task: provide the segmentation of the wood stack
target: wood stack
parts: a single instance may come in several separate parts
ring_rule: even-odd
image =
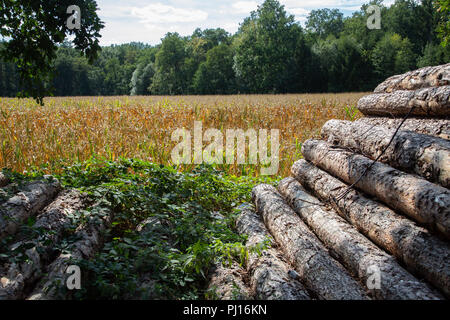
[[[58,288],[64,288],[68,276],[66,272],[67,268],[73,261],[92,257],[102,246],[105,229],[110,225],[111,213],[95,204],[92,206],[91,215],[85,218],[85,223],[77,227],[73,237],[77,240],[68,247],[66,252],[60,253],[58,247],[65,233],[73,227],[71,220],[74,214],[86,207],[86,198],[76,190],[61,190],[60,182],[49,175],[40,180],[29,182],[12,183],[2,174],[0,178],[0,182],[3,186],[0,201],[0,239],[6,246],[7,252],[11,252],[11,258],[0,262],[0,300],[15,300],[19,299],[42,300],[60,298]],[[35,230],[39,230],[39,235],[30,235],[23,229],[27,221],[33,221]]]
[[[357,107],[366,117],[354,122],[331,120],[322,129],[322,140],[308,140],[303,144],[302,151],[304,158],[293,165],[290,177],[281,181],[277,189],[268,185],[255,186],[252,194],[256,210],[278,246],[280,252],[299,274],[299,280],[312,298],[330,299],[444,299],[450,296],[450,141],[450,64],[441,66],[429,67],[389,78],[377,87],[374,93],[361,99]]]

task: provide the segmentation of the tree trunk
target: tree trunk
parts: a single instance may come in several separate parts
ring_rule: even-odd
[[[409,270],[423,277],[450,297],[450,246],[446,243],[431,235],[428,231],[376,201],[368,199],[361,193],[351,189],[346,196],[338,201],[333,200],[347,190],[348,185],[304,160],[300,160],[293,165],[292,174],[306,188],[310,190],[323,201],[333,203],[337,210],[337,213],[356,227],[376,244],[389,252],[406,265]]]
[[[374,162],[363,156],[337,148],[323,141],[309,140],[303,144],[302,151],[305,158],[321,168],[348,183],[353,184],[357,182],[356,187],[368,194],[374,196],[395,210],[399,210],[413,219],[431,228],[436,229],[446,237],[450,239],[450,191],[443,187],[436,185],[412,175],[407,174],[379,162],[375,163],[370,170],[366,171]]]
[[[404,74],[392,76],[382,83],[375,89],[374,93],[389,93],[398,90],[415,90],[423,88],[450,85],[450,64],[445,65],[427,67],[408,72]]]
[[[208,300],[251,300],[251,294],[249,288],[245,285],[244,280],[245,271],[236,263],[234,261],[231,266],[226,267],[221,264],[217,264],[214,268],[215,269],[211,276],[207,292]]]
[[[327,209],[323,206],[315,206],[310,203],[322,203],[316,198],[311,196],[306,192],[298,181],[293,178],[287,178],[280,182],[279,187],[280,192],[299,215],[324,244],[331,250],[349,271],[363,283],[375,298],[393,300],[429,300],[444,299],[440,295],[434,292],[424,283],[419,281],[399,265],[393,257],[380,249],[364,236],[354,227],[334,212],[331,208]]]
[[[16,233],[20,225],[27,219],[35,215],[49,203],[56,195],[60,189],[60,185],[58,181],[52,178],[52,181],[35,181],[26,186],[24,190],[8,200],[8,201],[0,206],[0,239],[8,235]]]
[[[406,116],[414,105],[414,110],[409,114],[412,116],[423,116],[440,117],[444,118],[450,116],[450,104],[449,100],[450,92],[450,86],[441,86],[443,87],[427,88],[414,91],[396,91],[392,93],[381,93],[368,95],[360,99],[358,103],[358,108],[364,115],[385,116]]]
[[[282,256],[278,250],[274,248],[272,239],[260,218],[252,209],[244,209],[238,219],[237,224],[238,233],[248,235],[248,239],[246,245],[249,249],[266,241],[270,241],[271,247],[262,251],[260,255],[251,252],[248,259],[247,270],[249,274],[251,290],[255,293],[257,300],[310,300],[309,294],[303,285],[298,281],[289,276],[289,272],[292,268],[283,260]]]
[[[27,300],[45,300],[66,299],[66,283],[69,275],[65,272],[70,265],[75,265],[79,260],[92,258],[95,254],[103,245],[103,233],[111,225],[111,212],[99,207],[94,207],[93,213],[86,225],[80,228],[73,236],[78,240],[72,244],[70,253],[61,253],[49,266],[47,272],[47,276],[41,280]]]
[[[450,186],[450,141],[408,131],[399,131],[389,147],[379,160],[401,170],[417,174],[432,182],[438,183],[447,188]],[[372,159],[376,159],[387,147],[395,132],[395,129],[388,129],[381,126],[372,126],[361,123],[355,122],[335,120],[330,120],[322,127],[322,137],[326,139],[330,143],[347,148],[364,155]]]
[[[352,278],[344,268],[335,260],[331,257],[324,246],[308,228],[293,210],[287,205],[283,199],[273,187],[269,185],[259,185],[253,189],[252,195],[258,211],[261,214],[266,225],[277,242],[282,248],[290,262],[295,265],[302,282],[321,299],[330,300],[352,300],[367,299],[366,294],[358,282]]]
[[[9,181],[5,175],[1,172],[0,173],[0,187],[2,187],[6,186],[9,182]]]
[[[402,130],[406,130],[437,137],[440,138],[450,140],[450,120],[446,119],[435,119],[413,118],[408,118],[402,126]],[[403,119],[399,118],[375,117],[364,117],[354,122],[361,123],[366,125],[375,126],[381,126],[385,127],[389,129],[396,129],[401,123]]]
[[[24,288],[40,278],[42,275],[45,264],[50,260],[54,251],[54,247],[61,239],[62,232],[68,227],[70,220],[68,216],[83,208],[83,200],[81,194],[74,190],[64,191],[60,196],[42,211],[37,218],[34,228],[43,232],[43,237],[35,238],[28,241],[22,241],[11,246],[11,248],[21,245],[31,246],[31,248],[25,251],[25,255],[29,258],[29,262],[19,263],[13,263],[7,267],[8,275],[0,276],[6,285],[0,286],[0,300],[15,300],[24,298]]]

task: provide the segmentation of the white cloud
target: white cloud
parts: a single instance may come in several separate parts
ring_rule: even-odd
[[[262,4],[264,0],[130,0],[97,0],[100,9],[99,15],[106,25],[102,32],[101,44],[104,45],[124,43],[132,41],[139,41],[152,44],[158,44],[163,36],[168,32],[177,32],[181,35],[190,35],[197,26],[203,29],[220,27],[232,33],[237,31],[239,24],[243,22],[244,18],[249,16],[250,12],[256,10],[258,5]],[[304,23],[310,11],[321,8],[338,8],[347,15],[354,11],[359,10],[360,6],[369,0],[280,0],[289,14],[294,14],[296,21]],[[392,4],[395,0],[385,0],[384,5]]]
[[[302,8],[286,8],[286,10],[289,14],[293,14],[294,15],[296,20],[302,23],[305,23],[310,12],[309,10]]]
[[[288,11],[292,14],[297,15],[305,15],[309,14],[309,11],[303,8],[288,8],[287,11]]]
[[[323,0],[282,0],[279,2],[287,7],[285,8],[292,7],[309,7],[307,8],[314,7],[336,7],[337,3],[341,3],[343,1]]]
[[[395,3],[395,0],[385,0],[383,3],[384,6],[389,7]]]
[[[103,19],[111,19],[128,18],[130,15],[130,8],[128,7],[113,5],[109,4],[105,4],[100,7],[99,14],[99,16]]]
[[[135,7],[131,7],[131,14],[142,22],[146,24],[165,23],[173,23],[196,22],[205,21],[208,17],[208,13],[204,11],[197,9],[189,9],[177,8],[159,3],[154,3],[141,8]]]
[[[233,11],[236,13],[246,13],[248,14],[252,11],[256,10],[258,6],[258,3],[254,1],[239,1],[232,4]]]
[[[299,7],[311,9],[326,8],[335,8],[341,9],[355,10],[353,9],[359,10],[362,4],[369,1],[353,0],[280,0],[280,2],[288,8],[294,8]]]
[[[229,32],[232,34],[238,31],[239,27],[239,23],[229,22],[230,23],[226,23],[221,26],[220,27]]]

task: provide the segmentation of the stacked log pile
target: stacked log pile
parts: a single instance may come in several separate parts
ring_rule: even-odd
[[[249,248],[262,243],[269,242],[270,247],[266,250],[262,251],[261,255],[254,253],[250,254],[247,265],[248,274],[250,279],[250,288],[257,300],[311,300],[310,296],[304,286],[298,281],[296,276],[292,274],[292,270],[279,251],[274,248],[274,241],[259,216],[250,208],[245,208],[242,212],[237,222],[237,226],[239,233],[248,235],[247,246]]]
[[[69,216],[82,208],[83,200],[79,192],[75,191],[64,191],[39,214],[36,220],[35,226],[49,232],[45,242],[35,238],[26,242],[22,240],[10,245],[11,250],[17,248],[25,243],[31,248],[26,250],[25,254],[33,263],[21,262],[11,262],[6,266],[7,272],[6,276],[2,278],[4,283],[0,288],[0,299],[21,299],[25,298],[23,295],[26,287],[32,284],[42,276],[46,262],[51,261],[53,247],[57,245],[66,226],[70,223]]]
[[[254,226],[255,231],[249,227],[242,230],[250,235],[267,227],[278,249],[271,249],[270,255],[285,258],[295,270],[302,286],[298,291],[307,292],[312,299],[445,299],[450,297],[450,142],[450,64],[441,66],[429,67],[389,78],[377,87],[374,93],[362,98],[357,107],[366,117],[353,122],[332,120],[325,124],[321,132],[322,140],[307,140],[302,147],[303,158],[292,166],[292,176],[280,182],[277,189],[268,185],[255,186],[252,194],[255,208],[251,213],[244,211],[241,219]]]
[[[2,251],[10,254],[9,258],[0,262],[0,300],[10,300],[25,299],[36,300],[66,298],[59,295],[58,288],[65,288],[65,284],[68,277],[67,269],[75,261],[92,257],[101,247],[103,243],[104,231],[110,224],[111,214],[104,209],[94,204],[89,216],[83,224],[74,226],[72,220],[75,215],[87,207],[85,196],[74,190],[62,190],[59,181],[50,176],[46,176],[40,180],[29,182],[11,183],[4,174],[0,174],[3,195],[0,199],[0,239],[5,247]],[[74,227],[76,228],[73,236],[76,241],[67,247],[67,251],[61,253],[58,247],[64,235]],[[39,234],[28,234],[26,230],[27,221],[33,221],[33,230]]]

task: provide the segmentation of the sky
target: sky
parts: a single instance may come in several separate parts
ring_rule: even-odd
[[[167,32],[178,32],[181,36],[191,35],[198,26],[202,29],[211,28],[222,28],[231,33],[235,33],[244,19],[249,16],[251,11],[255,10],[265,0],[126,0],[96,0],[100,9],[98,13],[103,22],[105,22],[105,27],[102,31],[101,45],[105,46],[133,42],[141,42],[153,45],[159,44]],[[362,4],[369,2],[368,0],[280,0],[287,12],[294,15],[297,21],[304,23],[310,11],[322,8],[338,8],[347,16],[356,11],[360,10]],[[387,0],[383,3],[388,6],[391,1]]]

